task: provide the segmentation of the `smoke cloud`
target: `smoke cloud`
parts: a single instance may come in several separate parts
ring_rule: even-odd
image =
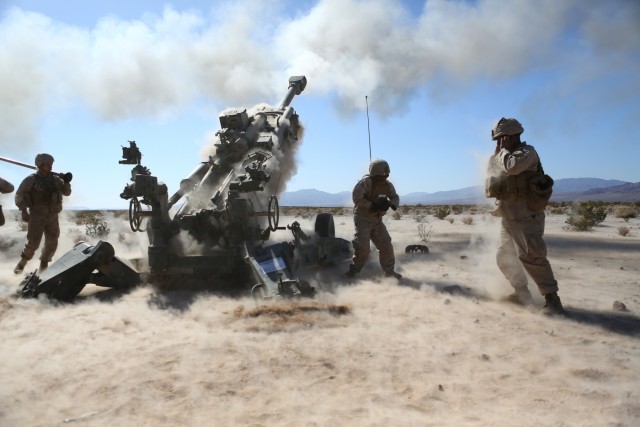
[[[411,13],[403,3],[390,0],[323,0],[295,17],[280,4],[275,6],[255,2],[218,6],[207,14],[193,10],[179,11],[168,5],[160,15],[147,14],[136,20],[124,20],[112,15],[99,20],[93,28],[75,27],[20,8],[9,8],[0,19],[0,144],[5,147],[17,140],[32,144],[37,138],[37,125],[44,114],[73,105],[82,104],[103,120],[116,120],[141,116],[172,116],[199,99],[245,105],[278,95],[282,80],[291,75],[306,74],[310,82],[308,94],[335,96],[337,107],[346,112],[360,110],[363,92],[382,100],[372,107],[385,114],[401,112],[406,100],[420,88],[427,88],[437,102],[449,95],[460,96],[472,81],[508,79],[532,72],[569,68],[570,81],[556,82],[574,92],[608,75],[621,76],[624,85],[638,86],[640,39],[640,5],[636,2],[617,0],[614,5],[591,1],[506,2],[487,0],[469,3],[429,0],[420,11]],[[615,91],[627,97],[633,91]]]

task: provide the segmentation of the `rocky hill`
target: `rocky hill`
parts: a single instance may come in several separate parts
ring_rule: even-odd
[[[552,200],[556,202],[565,201],[587,201],[626,202],[640,201],[640,182],[633,183],[617,180],[608,180],[596,178],[568,178],[556,180]],[[442,191],[433,193],[421,192],[408,193],[400,196],[402,205],[414,205],[421,204],[425,205],[448,204],[482,204],[486,202],[483,185],[454,190]],[[351,206],[351,191],[344,191],[337,193],[327,193],[313,188],[283,193],[280,199],[280,204],[284,206],[309,206],[328,207]]]

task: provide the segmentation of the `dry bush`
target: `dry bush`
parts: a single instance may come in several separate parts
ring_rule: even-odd
[[[452,210],[453,214],[458,215],[462,214],[464,210],[464,207],[460,205],[452,205],[451,208],[451,212]]]
[[[630,230],[630,228],[625,226],[620,226],[622,227],[618,227],[618,234],[622,236],[626,236],[629,234]]]
[[[432,226],[427,220],[426,222],[422,223],[420,223],[417,227],[419,238],[420,241],[426,244],[428,244],[431,238]]]
[[[438,206],[435,211],[434,216],[439,219],[443,219],[451,213],[451,211],[450,207],[446,206]]]
[[[397,210],[393,212],[391,216],[393,220],[400,220],[402,217],[402,212],[401,214],[400,210]]]
[[[566,221],[565,222],[568,226],[569,229],[577,231],[587,231],[592,229],[596,225],[600,224],[605,220],[607,213],[605,208],[602,203],[594,202],[580,202],[573,205]]]
[[[473,217],[471,216],[464,216],[462,219],[463,224],[470,225],[474,224],[473,223]]]
[[[111,231],[108,223],[104,220],[102,215],[100,212],[96,212],[86,211],[81,216],[82,219],[80,225],[85,225],[85,232],[86,236],[96,238],[100,238],[107,237]]]
[[[630,206],[628,206],[622,205],[624,206],[619,206],[615,208],[614,213],[614,217],[617,218],[621,218],[627,221],[631,218],[636,218],[637,214],[636,210]]]
[[[448,220],[447,221],[451,224],[455,223],[454,222],[454,218],[450,217],[446,219]]]

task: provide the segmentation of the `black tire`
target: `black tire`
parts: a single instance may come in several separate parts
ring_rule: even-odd
[[[319,237],[324,238],[328,237],[333,238],[335,237],[335,229],[333,215],[330,213],[320,213],[316,215],[315,226],[315,232]]]

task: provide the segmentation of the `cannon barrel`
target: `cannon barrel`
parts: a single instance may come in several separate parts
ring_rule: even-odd
[[[203,162],[197,167],[184,179],[180,183],[180,187],[170,198],[168,204],[169,209],[182,198],[186,194],[190,193],[201,180],[202,178],[211,167],[208,162]]]
[[[306,86],[307,80],[305,76],[291,76],[289,79],[289,89],[287,93],[280,103],[278,107],[282,110],[289,106],[295,95],[300,95]]]
[[[25,163],[8,158],[0,156],[0,160],[9,163],[34,170],[38,170],[39,169],[35,166]],[[71,181],[73,176],[71,172],[63,173],[55,172],[51,172],[51,174],[59,177],[67,182]]]

